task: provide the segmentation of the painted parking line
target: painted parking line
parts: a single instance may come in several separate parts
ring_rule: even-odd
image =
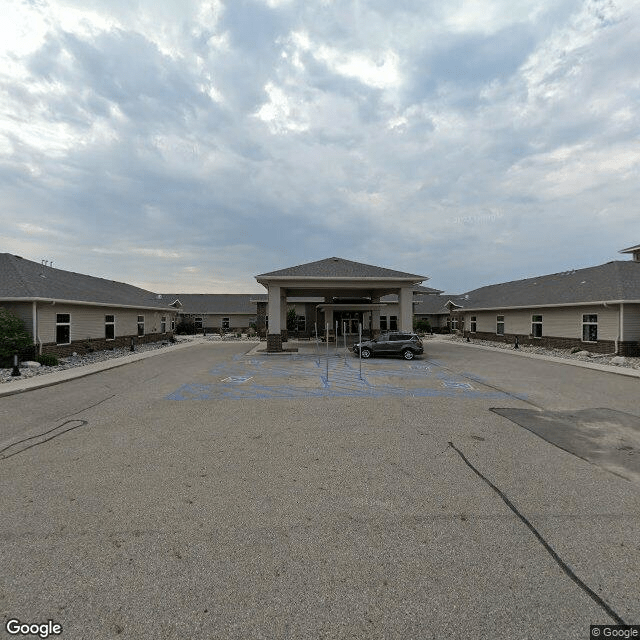
[[[509,395],[495,390],[483,391],[447,371],[442,371],[432,360],[428,364],[399,362],[395,363],[378,361],[363,363],[361,376],[359,360],[331,353],[328,358],[317,354],[293,354],[286,358],[275,359],[254,357],[238,357],[219,365],[208,371],[214,379],[209,383],[186,383],[165,398],[176,401],[229,399],[234,400],[293,399],[310,398],[369,398],[392,397],[471,399],[507,399]]]

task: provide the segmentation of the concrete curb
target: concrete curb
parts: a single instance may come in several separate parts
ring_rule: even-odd
[[[495,352],[500,352],[516,356],[553,362],[560,364],[585,368],[632,377],[640,378],[640,370],[632,369],[611,365],[607,365],[591,363],[554,356],[549,356],[537,354],[532,354],[513,349],[510,350],[475,344],[450,340],[434,340],[433,342],[445,343],[455,345],[462,347],[467,347]]]
[[[197,337],[187,342],[183,342],[160,349],[148,351],[141,353],[136,353],[100,362],[35,376],[25,379],[0,384],[0,398],[54,385],[95,374],[107,370],[116,368],[152,357],[197,345],[208,344],[229,344],[233,341],[213,341],[201,337]]]

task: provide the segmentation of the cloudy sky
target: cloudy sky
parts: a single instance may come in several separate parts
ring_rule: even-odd
[[[132,283],[155,291],[212,292],[258,292],[254,274],[334,256],[431,276],[430,285],[454,294],[492,283],[625,259],[617,250],[640,243],[640,0],[0,0],[0,250],[35,260],[48,259],[61,268]]]

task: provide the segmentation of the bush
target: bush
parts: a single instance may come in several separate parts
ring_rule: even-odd
[[[424,319],[414,321],[414,330],[423,333],[427,333],[431,331],[431,327],[429,321]]]
[[[41,365],[46,366],[57,366],[59,363],[57,356],[53,354],[43,354],[39,356],[38,355],[37,360]]]
[[[30,335],[19,318],[9,311],[0,307],[0,362],[7,364],[11,366],[13,362],[13,355],[29,349],[33,347],[33,341]]]
[[[175,335],[193,335],[195,332],[195,325],[194,321],[190,318],[182,318],[176,326],[175,331]]]

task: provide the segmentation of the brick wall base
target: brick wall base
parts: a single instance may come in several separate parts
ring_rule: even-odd
[[[75,352],[82,355],[95,351],[108,350],[112,350],[118,348],[130,348],[132,337],[134,340],[134,346],[149,343],[166,341],[170,341],[174,335],[170,331],[165,333],[155,333],[142,336],[119,336],[112,340],[107,340],[103,338],[79,340],[67,345],[57,345],[54,343],[43,343],[42,348],[42,354],[53,354],[63,358],[71,355]]]
[[[595,343],[588,342],[584,342],[576,338],[567,338],[546,336],[541,338],[532,338],[527,335],[506,334],[502,336],[486,332],[480,332],[472,333],[466,330],[463,335],[472,339],[477,339],[514,344],[517,336],[520,345],[524,345],[539,346],[547,348],[568,349],[576,348],[595,353],[615,353],[615,341],[605,340],[601,340]],[[622,355],[632,356],[634,349],[640,351],[636,342],[621,342],[619,345],[619,354]]]
[[[282,344],[282,338],[281,334],[267,334],[267,352],[278,352],[283,351]]]

